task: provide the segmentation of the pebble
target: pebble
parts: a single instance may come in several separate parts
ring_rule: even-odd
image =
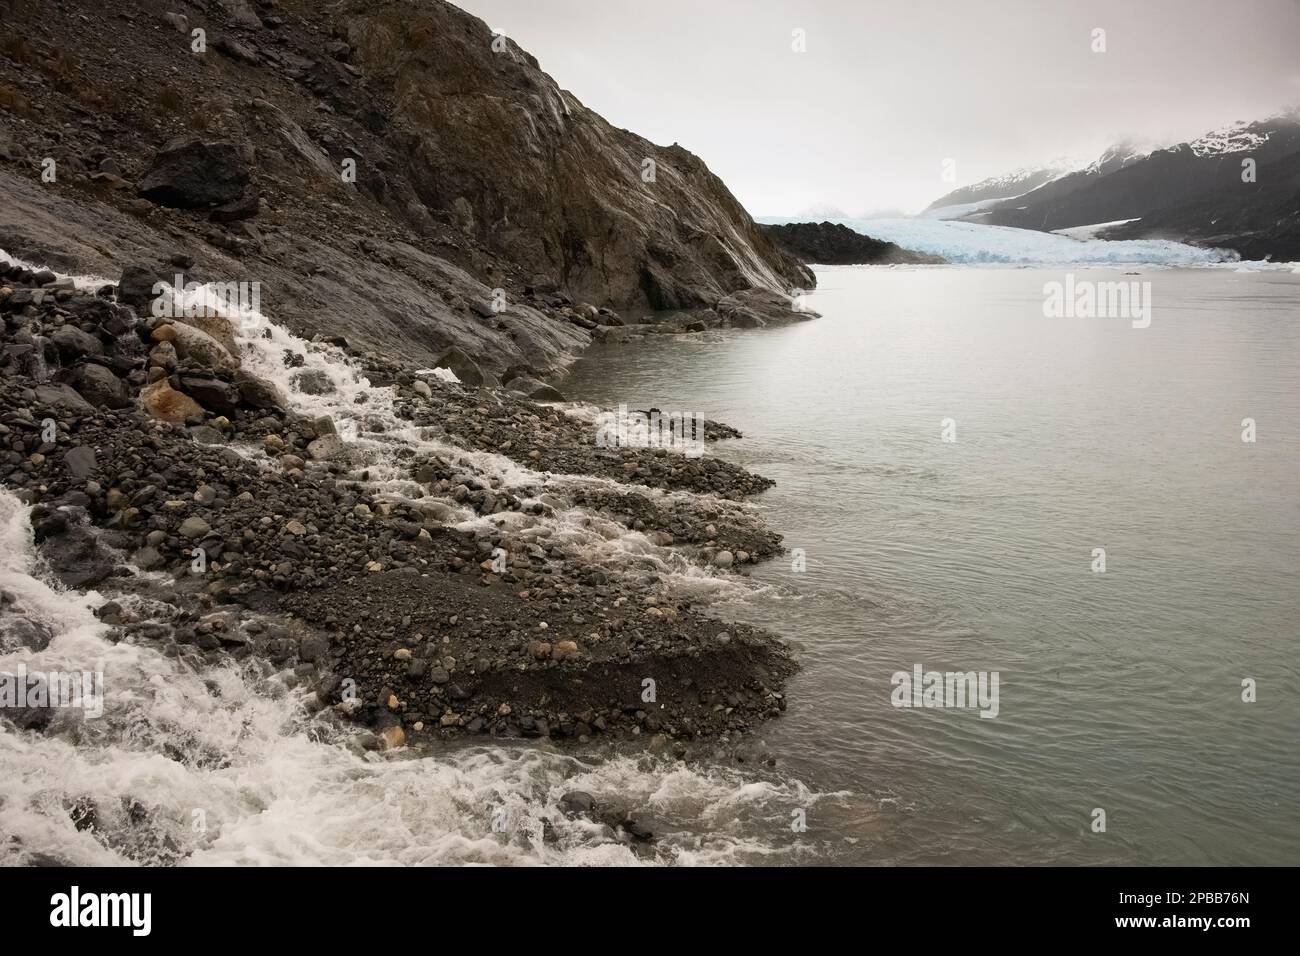
[[[191,540],[197,540],[202,538],[210,532],[211,528],[208,522],[196,516],[193,516],[184,520],[180,526],[179,533],[184,537]]]

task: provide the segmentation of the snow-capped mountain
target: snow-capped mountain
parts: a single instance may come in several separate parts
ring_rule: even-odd
[[[1143,159],[1162,146],[1151,143],[1142,143],[1132,140],[1123,140],[1109,147],[1095,160],[1082,169],[1076,171],[1091,175],[1107,175]]]
[[[1111,148],[1092,164],[1019,195],[963,214],[963,221],[1048,231],[1128,220],[1101,233],[1106,237],[1173,239],[1230,246],[1250,258],[1300,259],[1300,242],[1296,241],[1296,218],[1300,216],[1300,114],[1293,112],[1261,121],[1236,123],[1188,142],[1149,151],[1129,143]]]
[[[947,218],[943,216],[930,216],[926,214],[949,207],[963,206],[1010,198],[1024,194],[1071,171],[1074,167],[1068,160],[1059,159],[1042,166],[1024,167],[1003,175],[990,177],[972,185],[960,187],[940,197],[930,204],[922,214],[926,218]]]
[[[1258,149],[1268,141],[1273,132],[1267,125],[1258,123],[1247,124],[1244,120],[1211,132],[1187,144],[1194,154],[1200,157],[1249,152]]]

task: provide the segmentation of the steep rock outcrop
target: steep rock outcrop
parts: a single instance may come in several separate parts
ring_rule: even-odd
[[[350,0],[339,8],[358,65],[392,102],[388,139],[410,157],[409,177],[426,208],[449,211],[478,241],[546,281],[554,281],[576,298],[623,307],[680,308],[713,305],[723,295],[756,285],[779,289],[810,283],[800,267],[773,247],[718,178],[698,158],[677,144],[662,148],[631,132],[616,129],[545,75],[535,59],[504,37],[494,37],[487,25],[445,2]]]
[[[796,223],[761,226],[775,242],[793,256],[811,264],[836,265],[867,264],[939,264],[945,261],[940,257],[904,249],[895,243],[881,240],[859,233],[841,224],[823,222],[819,223]]]
[[[480,366],[489,385],[516,364],[546,376],[562,371],[591,340],[583,305],[623,310],[704,308],[749,289],[811,288],[812,276],[771,244],[704,163],[679,146],[660,147],[612,126],[556,86],[531,57],[466,13],[445,2],[284,0],[248,18],[243,4],[182,3],[184,25],[207,30],[208,49],[196,54],[176,12],[142,0],[123,0],[111,8],[19,0],[5,16],[12,40],[0,49],[0,250],[66,272],[117,278],[132,263],[165,280],[259,283],[261,309],[300,334],[347,339],[355,351],[402,355],[426,366],[456,348]],[[42,179],[46,158],[58,166],[54,180]]]

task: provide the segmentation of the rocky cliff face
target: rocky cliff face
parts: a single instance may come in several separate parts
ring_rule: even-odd
[[[344,335],[361,348],[431,363],[452,348],[479,362],[487,377],[518,366],[540,375],[560,370],[601,325],[622,324],[612,310],[711,308],[757,289],[770,310],[773,290],[812,286],[811,275],[769,242],[722,184],[698,158],[678,146],[660,147],[610,125],[562,90],[514,42],[493,38],[486,24],[445,2],[287,0],[153,3],[129,0],[110,6],[17,0],[0,27],[0,249],[66,271],[117,277],[126,264],[138,263],[168,279],[180,269],[188,280],[259,281],[263,309],[303,334]]]
[[[494,39],[486,25],[446,3],[352,2],[339,9],[356,62],[390,103],[385,122],[391,144],[411,157],[409,173],[414,191],[427,208],[452,211],[458,225],[485,246],[535,274],[537,283],[557,282],[577,297],[622,307],[682,308],[713,305],[725,294],[756,285],[779,289],[807,282],[800,268],[772,247],[722,183],[695,156],[677,144],[663,149],[632,133],[616,129],[556,85],[531,56],[503,37]]]

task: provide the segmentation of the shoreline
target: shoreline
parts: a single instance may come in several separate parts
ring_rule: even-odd
[[[366,374],[374,397],[355,442],[340,438],[334,421],[301,404],[313,399],[255,377],[282,342],[239,341],[242,369],[199,367],[196,348],[169,370],[154,362],[162,345],[191,335],[187,319],[143,320],[104,298],[48,283],[49,297],[9,276],[3,310],[9,351],[0,396],[6,450],[4,483],[29,504],[38,550],[67,586],[98,589],[109,598],[98,613],[112,640],[150,640],[191,667],[261,658],[293,684],[313,688],[317,704],[355,720],[380,750],[427,738],[474,737],[642,741],[685,757],[690,741],[728,741],[784,710],[783,686],[797,666],[780,638],[707,616],[665,582],[674,573],[704,576],[723,587],[738,568],[782,552],[781,544],[743,504],[771,483],[719,459],[674,456],[661,449],[595,447],[591,423],[498,389],[476,389],[414,374],[417,365],[347,357],[337,346],[299,341],[302,353],[285,357],[286,374],[316,390],[340,388],[328,375]],[[141,394],[164,385],[177,408],[187,393],[219,406],[164,423],[136,411]],[[55,358],[45,383],[15,364],[34,357],[33,345]],[[87,392],[90,378],[122,408],[92,407],[67,381]],[[132,593],[169,608],[164,624],[133,609]],[[169,584],[124,576],[125,564],[178,575]],[[33,727],[58,727],[39,713],[23,718]],[[735,432],[711,422],[707,438],[717,440]],[[616,546],[604,554],[583,551],[611,538]],[[196,548],[203,548],[204,571],[194,571]],[[40,431],[53,419],[54,442]]]

